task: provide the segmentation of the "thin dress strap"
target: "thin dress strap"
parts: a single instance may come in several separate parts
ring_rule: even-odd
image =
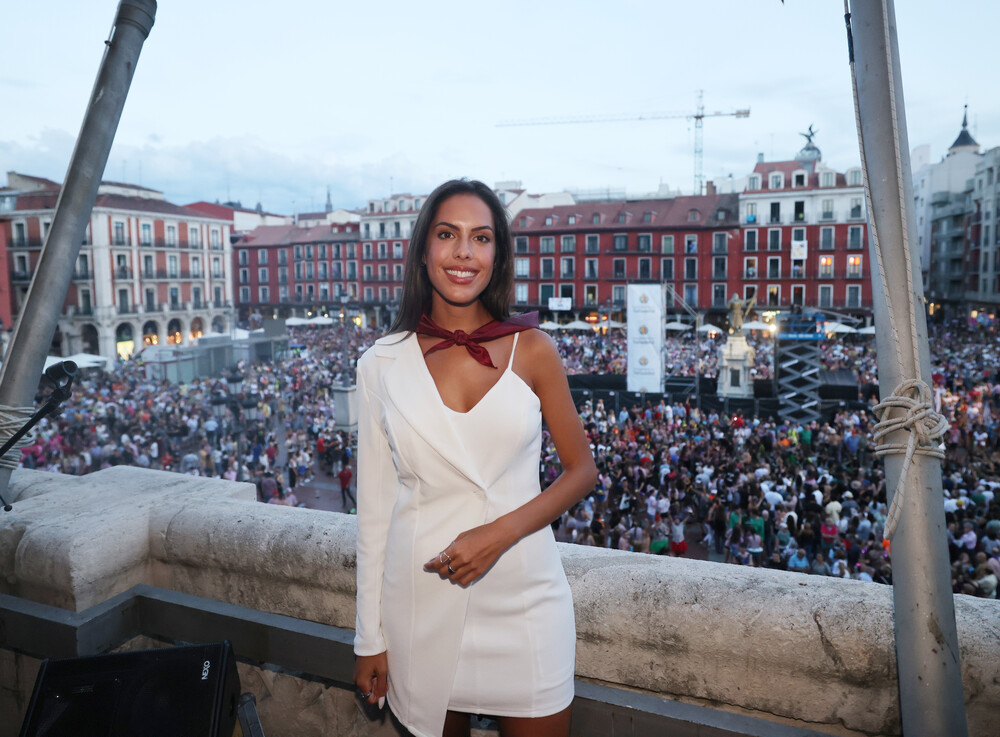
[[[514,333],[514,339],[507,369],[512,370],[514,355],[520,333],[521,332]]]

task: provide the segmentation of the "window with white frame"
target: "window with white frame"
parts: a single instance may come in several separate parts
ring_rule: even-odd
[[[623,251],[627,250],[627,234],[613,234],[613,250],[618,251]]]
[[[263,283],[268,281],[268,268],[258,268],[258,282]]]
[[[804,306],[805,298],[805,286],[800,284],[801,285],[793,285],[791,295],[791,304],[800,306]]]
[[[768,306],[780,306],[781,290],[780,285],[769,285],[767,289],[767,302]]]
[[[585,271],[584,278],[590,280],[596,280],[599,278],[598,259],[590,258],[585,259]]]
[[[747,189],[750,190],[760,190],[761,188],[762,177],[758,174],[749,175]]]
[[[746,212],[745,219],[747,223],[751,224],[756,223],[757,217],[757,202],[747,202],[746,205]]]
[[[685,254],[692,254],[697,253],[698,239],[697,234],[685,234],[685,246],[684,250]]]
[[[593,284],[589,284],[584,286],[585,292],[584,301],[585,305],[590,306],[598,305],[598,286]]]
[[[514,274],[515,278],[530,278],[530,259],[526,258],[515,258],[514,267]]]
[[[622,279],[626,278],[625,259],[617,258],[613,260],[613,278],[618,279]]]
[[[528,253],[529,248],[529,244],[528,237],[524,236],[517,236],[515,239],[515,253]]]
[[[261,249],[257,251],[257,260],[259,266],[268,265],[268,251],[265,249]]]
[[[818,266],[818,278],[825,279],[833,278],[834,268],[834,256],[820,256]]]
[[[772,172],[769,177],[769,189],[775,190],[784,188],[784,177],[782,172]]]
[[[269,286],[260,286],[258,291],[259,295],[259,300],[261,303],[265,303],[269,301]]]
[[[861,285],[848,285],[846,292],[846,307],[851,308],[861,308]]]
[[[860,186],[862,183],[862,171],[859,169],[852,169],[847,171],[847,182],[849,186]]]
[[[781,278],[781,257],[770,257],[768,260],[768,270],[767,277],[772,279]]]
[[[575,235],[562,235],[560,238],[560,253],[571,253],[575,252],[576,246],[576,239]]]
[[[574,284],[568,284],[564,283],[559,285],[559,296],[562,298],[574,299]]]
[[[574,257],[561,257],[560,279],[574,279],[575,261]]]
[[[768,250],[773,251],[781,250],[781,229],[769,229],[768,234]]]
[[[697,284],[685,284],[683,288],[683,293],[684,299],[689,305],[694,306],[698,304],[698,289]]]
[[[554,258],[542,258],[540,261],[541,271],[540,278],[549,279],[554,278]]]
[[[663,258],[661,261],[661,281],[670,281],[674,280],[674,258]]]
[[[651,279],[651,259],[647,258],[640,258],[638,264],[639,271],[638,274],[638,279],[647,280]]]
[[[744,232],[744,247],[746,251],[754,251],[758,250],[758,231],[755,229],[749,229]]]
[[[835,186],[835,173],[830,171],[824,171],[821,176],[821,187],[831,187]]]
[[[599,253],[599,236],[595,234],[590,234],[586,236],[585,249],[586,253]]]
[[[555,239],[551,236],[544,236],[540,238],[540,253],[549,254],[555,252]]]
[[[245,286],[241,286],[239,291],[240,299],[241,303],[250,303],[250,288]]]
[[[713,284],[713,307],[724,307],[727,303],[727,299],[726,294],[727,288],[726,284]]]
[[[637,237],[637,251],[647,253],[652,251],[651,246],[652,238],[651,234],[639,234]]]
[[[757,293],[757,289],[756,285],[744,285],[744,300],[748,303],[756,299]]]
[[[519,304],[526,304],[528,300],[528,285],[523,283],[515,283],[515,302]]]
[[[397,282],[402,281],[403,277],[403,264],[394,264],[393,269],[393,280]]]
[[[167,225],[165,239],[166,245],[171,247],[176,246],[177,242],[177,229],[175,225]]]
[[[758,277],[757,264],[757,257],[746,257],[744,260],[744,278],[754,279]]]
[[[698,258],[685,258],[685,266],[684,279],[687,280],[692,281],[697,279],[697,272]]]
[[[189,244],[191,248],[196,248],[200,246],[201,239],[200,238],[200,227],[197,225],[189,225],[188,233],[189,235]]]
[[[862,255],[852,255],[847,257],[847,272],[846,274],[847,278],[860,278],[862,275]]]
[[[613,291],[612,298],[614,305],[624,305],[626,301],[626,289],[624,285],[613,285],[612,289]]]
[[[861,218],[863,213],[862,208],[862,197],[854,197],[850,199],[850,218]]]
[[[834,227],[830,226],[825,226],[820,228],[820,237],[819,250],[834,250]]]
[[[848,249],[858,249],[862,248],[862,226],[849,226],[848,231]]]
[[[398,259],[403,258],[403,247],[402,243],[397,241],[393,243],[393,258]]]
[[[821,200],[821,219],[826,220],[831,220],[834,216],[834,200],[831,198]]]
[[[674,235],[661,235],[661,253],[666,254],[674,254]]]

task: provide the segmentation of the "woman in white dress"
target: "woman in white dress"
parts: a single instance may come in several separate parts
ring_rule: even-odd
[[[385,698],[402,724],[418,737],[469,735],[471,713],[497,717],[502,737],[569,735],[576,639],[572,603],[550,525],[594,487],[596,468],[553,341],[524,318],[507,317],[514,267],[506,212],[494,192],[480,182],[457,180],[442,184],[426,201],[412,233],[399,314],[390,332],[359,359],[358,577],[355,680],[363,698],[373,705]],[[542,417],[548,426],[562,463],[563,473],[541,494],[538,475]]]

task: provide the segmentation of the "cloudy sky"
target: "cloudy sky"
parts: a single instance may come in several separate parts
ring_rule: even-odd
[[[519,180],[532,192],[606,188],[640,195],[664,185],[689,192],[693,187],[693,123],[682,116],[693,112],[702,89],[706,113],[751,108],[750,118],[709,117],[704,124],[704,174],[711,180],[745,175],[760,152],[777,159],[791,158],[804,142],[799,134],[812,124],[826,163],[843,170],[859,161],[841,0],[609,0],[472,2],[393,0],[374,2],[315,0],[160,0],[155,25],[143,49],[104,178],[159,188],[175,203],[232,199],[284,213],[322,209],[329,185],[335,206],[354,207],[392,192],[425,193],[448,177],[467,176],[487,181]],[[0,27],[0,169],[63,179],[118,0],[52,0],[8,3]],[[929,142],[937,159],[959,133],[963,105],[969,103],[971,132],[985,149],[1000,144],[1000,95],[996,94],[995,34],[1000,25],[1000,2],[965,0],[956,3],[904,0],[896,5],[910,146]],[[677,119],[572,125],[498,127],[502,121],[599,114],[639,115],[652,112],[677,113]]]

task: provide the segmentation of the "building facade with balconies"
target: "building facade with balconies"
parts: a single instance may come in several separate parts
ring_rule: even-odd
[[[724,309],[736,278],[730,257],[739,236],[737,194],[712,195],[629,201],[589,202],[542,208],[524,208],[515,216],[511,225],[514,244],[514,292],[512,304],[516,310],[536,309],[548,314],[551,304],[580,317],[597,314],[620,316],[626,305],[627,286],[631,283],[664,283],[693,308],[703,310]]]
[[[267,318],[304,317],[319,314],[338,315],[345,319],[359,316],[359,224],[353,221],[341,224],[325,224],[302,227],[294,225],[260,226],[241,237],[234,246],[233,272],[235,276],[238,319],[243,322],[255,313]]]
[[[228,332],[232,325],[232,304],[230,223],[169,203],[159,191],[133,185],[103,181],[87,225],[57,329],[54,347],[64,355],[85,351],[111,358],[133,354],[145,345],[185,345],[204,334]],[[8,186],[0,191],[10,235],[6,257],[10,270],[9,308],[15,317],[25,299],[53,217],[60,190],[58,183],[8,172]]]
[[[997,308],[1000,303],[1000,148],[994,148],[985,152],[977,164],[970,190],[971,209],[966,266],[967,274],[965,300],[971,316],[973,311],[986,313],[996,320]]]
[[[733,250],[733,268],[740,273],[738,294],[745,299],[756,297],[759,309],[782,310],[805,307],[866,317],[871,315],[872,301],[870,273],[872,265],[868,263],[866,204],[861,167],[854,167],[842,173],[823,166],[819,151],[810,141],[794,160],[767,162],[760,157],[739,200],[740,233],[737,246]]]

